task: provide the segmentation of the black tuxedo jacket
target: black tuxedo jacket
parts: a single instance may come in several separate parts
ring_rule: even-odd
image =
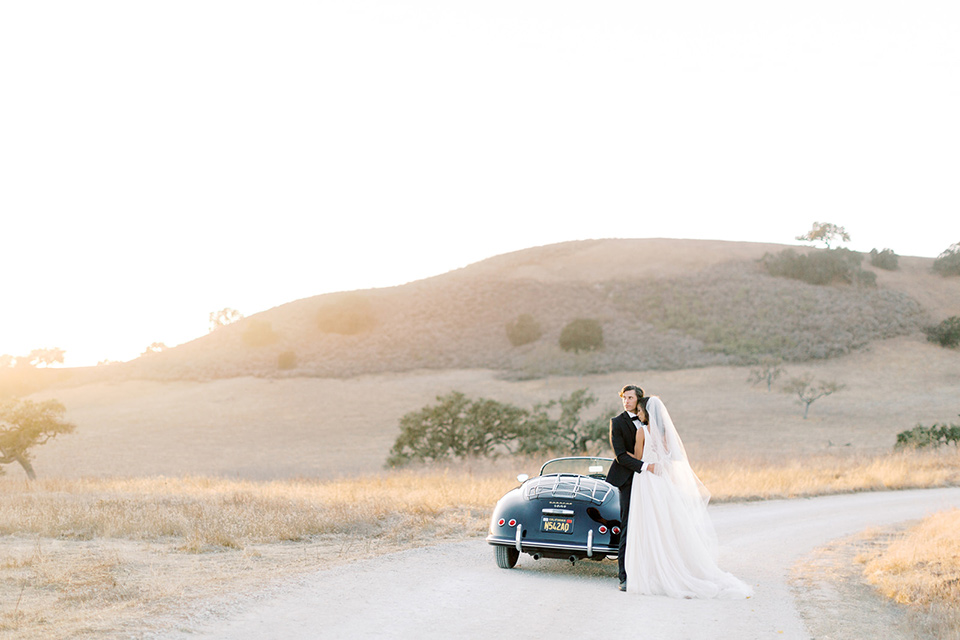
[[[643,468],[642,462],[628,453],[632,453],[636,446],[636,439],[637,429],[634,425],[628,413],[625,411],[610,420],[610,440],[615,458],[607,474],[607,482],[621,488],[627,481],[631,480],[634,472],[641,472]]]

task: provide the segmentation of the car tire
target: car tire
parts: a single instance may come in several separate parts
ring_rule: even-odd
[[[516,564],[519,557],[519,552],[514,547],[499,545],[495,545],[494,548],[497,565],[501,568],[506,569],[512,569]]]

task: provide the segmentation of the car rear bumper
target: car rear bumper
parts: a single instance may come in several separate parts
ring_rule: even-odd
[[[541,552],[547,555],[553,555],[559,552],[576,554],[584,557],[599,556],[616,557],[619,551],[617,547],[612,547],[605,545],[593,545],[589,549],[587,544],[569,543],[561,543],[533,540],[520,540],[519,546],[515,539],[500,536],[488,535],[485,540],[492,545],[508,546],[517,548],[524,553],[533,554]]]

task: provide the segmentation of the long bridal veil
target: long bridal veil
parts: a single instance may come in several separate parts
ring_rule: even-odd
[[[654,396],[647,399],[646,409],[649,419],[645,429],[645,440],[642,457],[646,464],[654,463],[653,471],[646,470],[634,476],[627,530],[626,565],[628,591],[677,597],[722,598],[742,598],[751,595],[751,588],[731,574],[723,571],[717,565],[717,540],[714,527],[707,511],[709,493],[690,466],[684,447],[670,416],[661,400]]]
[[[717,542],[715,531],[706,509],[710,499],[710,494],[690,465],[683,443],[665,406],[658,396],[650,396],[646,405],[649,422],[648,442],[644,448],[644,457],[656,462],[654,474],[668,481],[682,501],[683,505],[696,528],[696,533],[712,553],[716,555]]]

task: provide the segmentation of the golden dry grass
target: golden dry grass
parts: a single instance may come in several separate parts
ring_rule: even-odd
[[[434,467],[330,481],[298,480],[259,482],[208,477],[43,479],[33,482],[5,479],[0,484],[0,534],[80,539],[125,538],[138,540],[183,539],[185,550],[198,551],[208,546],[240,548],[247,544],[301,540],[311,536],[348,534],[369,537],[397,535],[397,531],[414,531],[446,536],[450,531],[476,533],[484,530],[489,510],[505,490],[516,484],[513,472],[495,469],[509,464],[509,460],[483,472]],[[960,455],[955,448],[924,453],[903,452],[877,456],[815,456],[787,462],[729,461],[701,465],[696,469],[716,501],[804,497],[843,492],[960,485]],[[466,530],[463,524],[474,519],[478,524]]]
[[[196,552],[216,547],[237,548],[253,544],[302,540],[310,536],[345,535],[373,538],[425,531],[443,536],[453,530],[460,531],[464,515],[482,515],[503,492],[504,478],[453,477],[447,474],[402,472],[349,480],[323,482],[290,480],[262,483],[204,477],[58,480],[0,481],[0,534],[13,535],[33,534],[44,538],[74,539],[121,538],[136,540],[181,540],[183,551]]]
[[[901,489],[960,485],[960,454],[954,447],[946,450],[921,453],[910,451],[877,456],[857,455],[824,455],[805,457],[776,463],[766,462],[745,464],[741,461],[721,462],[699,468],[701,479],[710,490],[714,500],[721,501],[803,497],[859,491]]]
[[[258,482],[203,477],[153,478],[42,479],[33,483],[7,478],[0,481],[0,631],[13,638],[126,637],[142,629],[144,619],[157,621],[234,592],[250,589],[287,575],[329,567],[351,559],[417,546],[424,538],[439,541],[483,536],[494,502],[516,482],[509,460],[483,470],[434,468],[385,473],[367,477],[329,481],[293,480]],[[818,456],[793,465],[754,461],[703,465],[697,469],[717,501],[797,497],[849,491],[960,484],[960,454],[953,451],[892,454],[870,457]]]
[[[882,550],[860,560],[865,562],[864,575],[883,594],[899,603],[920,609],[926,617],[925,624],[935,631],[937,638],[960,638],[960,534],[960,510],[954,509],[933,515],[900,536]]]
[[[47,480],[30,483],[6,478],[0,481],[0,634],[15,638],[128,637],[143,630],[143,621],[187,613],[204,602],[258,587],[287,575],[324,568],[344,561],[415,546],[426,537],[438,541],[478,536],[485,530],[490,509],[504,489],[504,477],[452,476],[441,471],[429,473],[401,472],[346,481],[284,481],[261,483],[203,477]]]

